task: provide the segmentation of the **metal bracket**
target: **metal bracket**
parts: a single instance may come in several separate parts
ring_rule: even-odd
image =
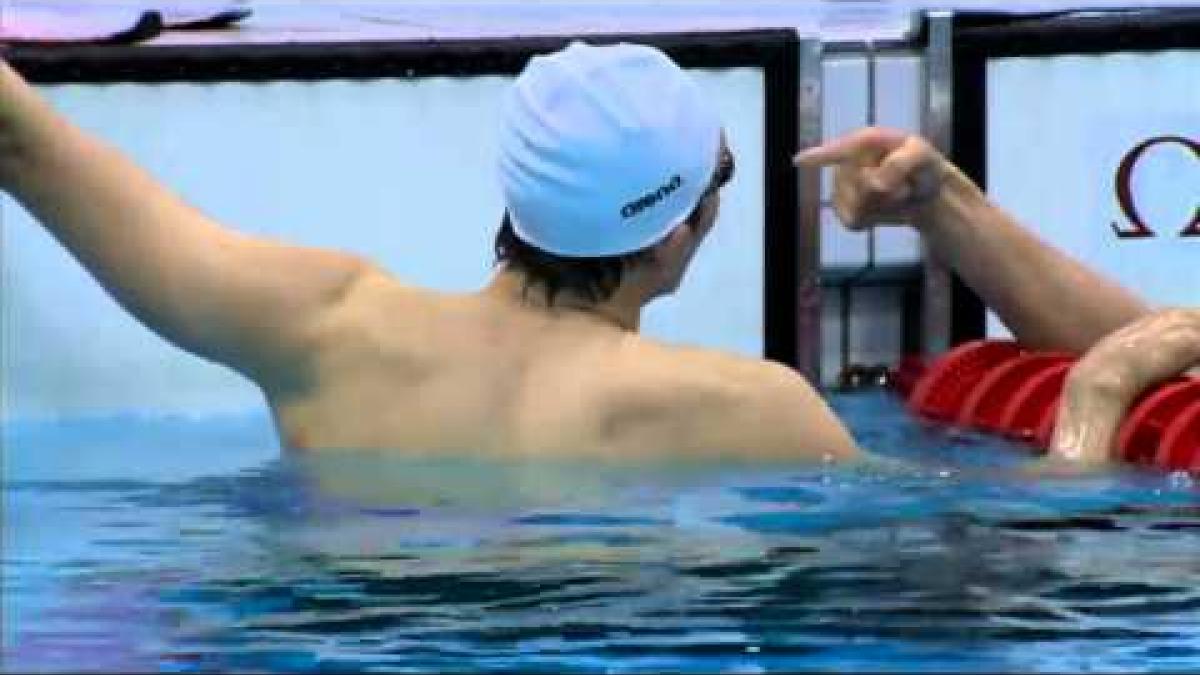
[[[953,97],[953,13],[949,11],[930,11],[928,15],[928,43],[926,51],[924,74],[925,103],[922,119],[922,133],[943,155],[950,156],[952,151]],[[925,268],[922,298],[922,350],[927,357],[943,353],[949,349],[951,340],[953,301],[953,286],[950,271],[932,256],[927,246],[922,242],[922,252]]]
[[[815,171],[798,171],[797,207],[798,211],[797,264],[797,342],[796,349],[798,370],[815,386],[821,385],[821,338],[822,334],[821,271],[821,235],[820,226],[821,204],[820,175]],[[820,145],[822,139],[822,103],[823,99],[822,70],[823,42],[818,38],[804,38],[799,40],[799,79],[797,109],[797,139],[799,149]]]

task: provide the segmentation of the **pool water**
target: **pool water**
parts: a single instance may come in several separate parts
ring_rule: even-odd
[[[1200,490],[1189,478],[1123,470],[1084,478],[1031,479],[1021,471],[1026,457],[1017,445],[916,422],[886,393],[835,395],[832,403],[864,446],[900,461],[897,465],[842,467],[819,464],[585,464],[581,462],[491,462],[463,458],[404,459],[373,453],[338,453],[309,458],[279,456],[266,416],[206,420],[137,418],[4,426],[3,669],[10,671],[543,671],[567,672],[976,671],[1200,671]]]

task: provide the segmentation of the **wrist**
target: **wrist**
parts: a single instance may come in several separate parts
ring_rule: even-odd
[[[0,133],[8,134],[15,121],[17,107],[21,98],[21,86],[23,82],[20,75],[4,60],[0,57]]]
[[[21,79],[20,75],[5,62],[0,59],[0,189],[7,189],[19,173],[19,166],[29,153],[31,142],[27,137],[29,135],[28,122],[31,118],[29,100],[31,96],[29,86]]]
[[[1096,368],[1084,359],[1071,369],[1064,383],[1051,452],[1064,458],[1087,463],[1102,463],[1112,459],[1113,447],[1120,424],[1130,404],[1138,393],[1120,370],[1109,368]]]
[[[945,159],[940,159],[940,165],[936,174],[937,186],[930,196],[915,208],[912,221],[913,227],[919,231],[926,232],[952,223],[973,222],[977,219],[976,213],[989,207],[989,202],[981,190],[957,167]]]

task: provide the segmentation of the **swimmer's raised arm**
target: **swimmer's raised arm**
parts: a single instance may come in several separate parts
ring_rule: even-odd
[[[226,229],[184,203],[108,144],[90,136],[58,114],[9,66],[0,60],[0,187],[21,202],[99,281],[129,311],[149,327],[184,349],[230,366],[262,384],[278,389],[294,383],[283,381],[300,373],[309,327],[350,288],[368,266],[351,255],[275,244]]]
[[[972,181],[919,137],[890,129],[867,128],[797,154],[796,163],[808,167],[835,166],[835,206],[840,218],[853,230],[884,222],[907,222],[920,231],[933,254],[950,267],[982,298],[1021,342],[1034,349],[1083,352],[1109,333],[1145,315],[1149,310],[1144,303],[1127,290],[1038,239],[1003,210],[991,203]]]

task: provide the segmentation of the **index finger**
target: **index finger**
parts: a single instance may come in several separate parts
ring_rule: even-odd
[[[793,158],[793,165],[811,168],[819,168],[844,162],[852,158],[856,153],[857,147],[850,138],[845,137],[806,149],[796,154]]]
[[[845,162],[856,158],[868,150],[876,154],[885,154],[904,142],[905,134],[900,132],[872,127],[859,130],[829,141],[821,145],[806,149],[793,156],[793,165],[817,168]]]

